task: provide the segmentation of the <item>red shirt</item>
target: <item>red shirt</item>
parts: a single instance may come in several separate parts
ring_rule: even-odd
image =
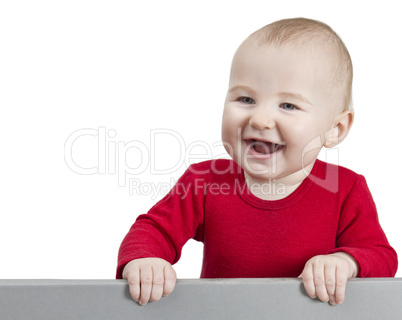
[[[376,208],[364,177],[344,168],[317,160],[310,174],[295,191],[284,199],[272,201],[262,200],[251,193],[246,184],[243,171],[233,160],[220,159],[207,161],[191,165],[168,194],[145,214],[139,216],[122,242],[119,252],[117,272],[117,278],[121,278],[124,265],[136,258],[155,257],[162,258],[172,264],[179,260],[183,245],[191,238],[204,243],[204,253],[201,278],[251,278],[274,277],[296,277],[300,275],[306,262],[314,256],[342,251],[351,254],[356,260],[360,267],[359,277],[391,277],[395,275],[398,265],[396,252],[389,244],[379,223]],[[273,192],[268,184],[265,192]]]

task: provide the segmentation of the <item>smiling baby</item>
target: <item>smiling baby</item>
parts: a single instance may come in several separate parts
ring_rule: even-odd
[[[346,138],[353,122],[354,113],[351,107],[351,98],[353,71],[350,56],[343,42],[330,27],[320,21],[298,18],[277,21],[254,32],[240,46],[234,55],[222,120],[222,142],[232,159],[216,159],[191,165],[178,181],[175,187],[147,213],[139,216],[121,244],[116,278],[127,278],[133,299],[143,305],[150,301],[156,301],[173,291],[177,275],[171,266],[179,260],[183,245],[190,239],[204,242],[204,251],[201,278],[234,278],[301,277],[308,296],[336,305],[344,301],[347,279],[354,277],[391,277],[395,275],[398,263],[395,251],[389,244],[379,222],[375,205],[364,177],[348,169],[318,160],[318,154],[323,147],[334,147]]]

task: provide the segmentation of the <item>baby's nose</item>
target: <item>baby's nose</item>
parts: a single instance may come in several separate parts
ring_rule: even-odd
[[[266,107],[265,108],[261,107],[257,107],[252,114],[249,121],[249,125],[259,130],[268,129],[273,129],[276,125],[275,117],[274,112],[272,108]]]

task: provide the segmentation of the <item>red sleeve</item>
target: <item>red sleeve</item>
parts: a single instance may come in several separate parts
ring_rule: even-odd
[[[394,277],[398,266],[397,255],[395,251],[390,245],[380,225],[375,204],[373,200],[365,179],[363,176],[359,176],[355,184],[351,190],[343,205],[337,232],[336,249],[328,253],[332,253],[342,251],[348,253],[354,257],[358,263],[360,268],[358,277]]]
[[[180,258],[182,246],[190,239],[194,238],[199,241],[203,241],[203,211],[205,192],[207,185],[207,180],[206,175],[197,174],[197,170],[191,165],[168,194],[146,213],[138,217],[121,244],[118,257],[118,263],[116,277],[118,279],[122,278],[122,272],[126,264],[132,260],[140,258],[152,257],[156,257],[164,259],[172,264],[176,263]]]

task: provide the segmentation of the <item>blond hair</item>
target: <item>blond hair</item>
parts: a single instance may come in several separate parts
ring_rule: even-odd
[[[353,70],[352,62],[348,51],[345,45],[339,36],[326,24],[320,21],[303,18],[294,18],[292,19],[285,19],[274,22],[265,26],[251,34],[249,38],[256,39],[259,45],[269,44],[278,45],[290,44],[294,45],[307,46],[314,44],[328,49],[331,55],[331,59],[333,63],[332,82],[339,90],[341,97],[342,110],[352,109],[352,92]]]

